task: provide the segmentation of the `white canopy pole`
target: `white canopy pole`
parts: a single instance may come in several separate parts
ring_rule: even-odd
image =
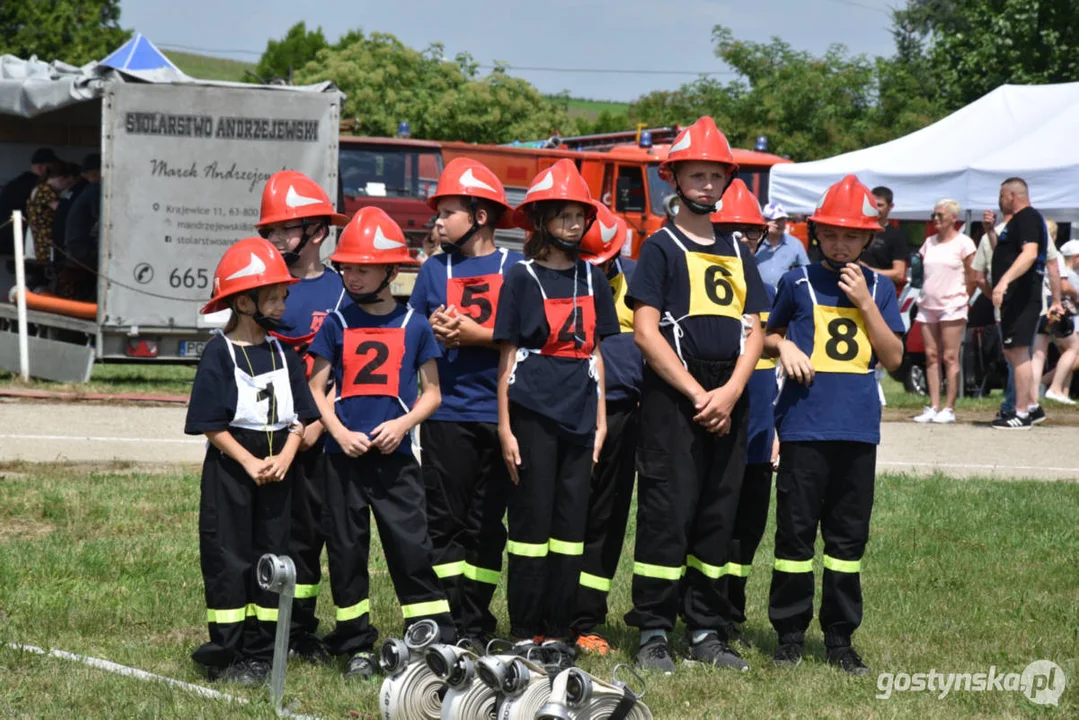
[[[19,358],[20,374],[23,382],[29,382],[28,337],[28,329],[26,299],[25,263],[23,219],[21,210],[14,210],[12,217],[14,236],[14,251],[16,282],[16,295],[18,330]]]

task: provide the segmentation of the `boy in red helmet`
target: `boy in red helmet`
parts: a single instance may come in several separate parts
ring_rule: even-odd
[[[749,666],[729,644],[734,628],[733,611],[725,592],[732,535],[746,456],[748,399],[743,392],[761,353],[762,337],[758,315],[769,307],[756,266],[730,234],[717,231],[710,219],[737,168],[727,141],[710,117],[703,117],[678,135],[659,171],[675,188],[681,200],[679,214],[644,243],[626,301],[634,308],[634,337],[646,360],[640,412],[641,438],[638,453],[638,507],[633,586],[633,609],[626,617],[627,624],[641,628],[640,667],[670,673],[675,669],[667,637],[680,613],[686,621],[691,658],[700,662],[746,670]]]
[[[605,380],[604,396],[607,433],[597,462],[592,471],[582,565],[572,627],[578,650],[606,656],[611,650],[608,639],[596,631],[606,623],[608,610],[607,600],[622,551],[635,479],[635,458],[638,441],[638,412],[644,359],[634,342],[632,310],[623,302],[637,264],[632,259],[620,257],[621,250],[628,243],[629,231],[624,220],[598,204],[596,220],[582,238],[580,247],[581,257],[604,272],[611,289],[620,330],[618,334],[604,340],[601,346]]]
[[[778,444],[775,440],[774,403],[777,391],[776,362],[762,355],[746,387],[749,398],[746,463],[733,530],[727,577],[727,595],[732,606],[734,622],[740,624],[746,621],[746,587],[755,553],[765,531],[770,503],[773,465],[778,459]],[[756,258],[756,250],[767,232],[767,222],[763,216],[757,199],[740,179],[734,179],[724,195],[721,209],[710,218],[723,231],[729,232],[742,241],[750,257]],[[765,283],[769,304],[774,300],[775,290]],[[760,312],[761,323],[767,323],[770,311]]]
[[[316,182],[301,172],[285,170],[273,174],[264,186],[257,231],[282,253],[290,273],[297,281],[291,288],[281,327],[273,336],[300,354],[309,375],[314,362],[306,351],[327,314],[349,303],[339,275],[323,264],[320,254],[321,246],[329,235],[331,226],[344,226],[348,218],[335,212],[328,196]],[[308,425],[295,461],[296,485],[293,497],[291,542],[288,553],[296,567],[297,581],[293,606],[290,651],[300,657],[314,661],[327,661],[330,657],[315,634],[317,628],[316,605],[321,579],[321,554],[325,541],[321,529],[322,499],[322,423],[317,421]]]
[[[427,202],[437,214],[433,232],[444,252],[429,257],[420,269],[409,305],[428,319],[445,352],[437,361],[443,404],[421,428],[422,463],[429,525],[436,569],[449,598],[459,636],[482,648],[497,626],[489,605],[500,580],[506,533],[503,523],[509,481],[498,436],[497,383],[498,351],[493,342],[493,331],[504,274],[524,256],[494,246],[494,229],[512,227],[512,213],[502,183],[485,165],[471,159],[457,158],[449,163],[440,176],[437,191]]]
[[[402,231],[381,208],[367,207],[360,210],[344,230],[331,260],[339,266],[346,290],[354,304],[332,313],[324,322],[310,349],[316,363],[309,383],[327,431],[324,517],[326,524],[331,586],[337,611],[336,629],[323,639],[331,653],[349,656],[345,678],[366,678],[375,675],[377,663],[371,649],[379,633],[369,622],[369,582],[370,512],[375,515],[384,552],[406,625],[431,617],[440,625],[443,642],[451,642],[454,634],[450,608],[432,566],[419,464],[413,455],[410,433],[439,407],[440,397],[436,360],[441,352],[425,317],[394,301],[389,287],[401,264],[414,264]],[[423,388],[417,398],[417,375]],[[332,377],[335,390],[327,391]]]
[[[273,593],[260,590],[255,578],[255,566],[264,553],[285,554],[289,543],[291,495],[295,473],[294,461],[306,423],[318,417],[298,355],[286,351],[267,333],[279,327],[289,286],[295,284],[279,252],[262,238],[247,238],[228,248],[215,271],[211,301],[200,311],[205,314],[231,308],[232,315],[222,334],[214,336],[206,345],[195,378],[185,426],[187,434],[205,434],[209,442],[202,471],[199,525],[201,566],[204,581],[210,641],[196,650],[192,658],[207,669],[209,680],[255,685],[268,678],[273,651],[278,602]]]
[[[818,526],[824,542],[822,596],[819,618],[830,664],[856,676],[869,671],[852,645],[852,635],[862,621],[861,562],[868,537],[875,479],[876,446],[880,439],[881,408],[874,372],[875,357],[891,372],[903,362],[902,325],[891,280],[859,264],[857,259],[879,229],[876,205],[871,192],[850,174],[826,191],[810,221],[811,240],[821,248],[822,262],[787,272],[778,283],[776,300],[769,317],[765,345],[768,356],[776,358],[787,378],[776,403],[776,424],[781,443],[780,466],[776,482],[777,524],[769,617],[780,639],[774,662],[781,666],[797,665],[803,657],[805,632],[812,620],[814,587],[813,558]]]

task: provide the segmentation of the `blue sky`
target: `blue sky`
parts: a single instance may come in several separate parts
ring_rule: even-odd
[[[842,43],[855,53],[890,55],[894,51],[888,7],[901,0],[683,0],[668,2],[633,0],[543,0],[534,3],[517,0],[378,0],[188,0],[181,4],[151,0],[121,0],[121,25],[140,31],[158,45],[207,49],[205,53],[255,62],[269,39],[282,37],[291,25],[302,20],[311,28],[320,26],[331,42],[348,29],[389,32],[416,49],[442,41],[449,57],[466,50],[485,66],[497,60],[524,67],[677,71],[682,74],[511,71],[549,94],[568,89],[573,96],[628,101],[654,89],[672,89],[702,73],[731,72],[712,54],[711,27],[726,24],[740,38],[763,42],[776,34],[797,48],[821,54],[831,43]]]

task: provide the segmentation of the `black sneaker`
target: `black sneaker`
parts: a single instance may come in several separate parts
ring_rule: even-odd
[[[1029,415],[1025,418],[1021,418],[1015,414],[1000,416],[991,423],[992,429],[1011,430],[1028,430],[1033,426]]]
[[[271,664],[260,660],[251,659],[247,661],[248,671],[257,684],[262,684],[267,683],[270,677],[272,669]]]
[[[374,677],[377,673],[378,664],[377,659],[374,653],[369,651],[362,651],[354,654],[349,660],[343,676],[345,680],[349,680],[358,679],[362,680]]]
[[[1028,411],[1029,415],[1028,416],[1032,425],[1036,425],[1045,422],[1046,416],[1044,409],[1039,405],[1033,409]]]
[[[869,674],[870,670],[864,663],[856,651],[850,645],[845,647],[829,648],[827,651],[827,660],[829,664],[853,676],[860,677]]]
[[[252,673],[249,661],[241,661],[225,667],[207,667],[207,677],[210,682],[233,684],[245,686],[256,686],[262,681]]]
[[[637,656],[637,664],[643,671],[657,671],[669,675],[674,673],[676,668],[667,639],[661,635],[652,638],[640,646]]]
[[[749,670],[749,666],[737,651],[732,648],[728,643],[719,639],[717,633],[709,633],[697,643],[690,642],[690,654],[693,660],[700,662],[714,665],[718,667],[729,667],[744,672]]]
[[[800,643],[788,642],[779,645],[774,655],[774,664],[778,667],[794,667],[800,664],[803,658],[804,652],[804,645]]]
[[[564,642],[559,640],[545,640],[539,648],[539,653],[544,665],[551,667],[557,667],[558,671],[562,671],[574,666],[576,651]]]
[[[312,635],[305,635],[290,644],[289,657],[320,665],[327,665],[333,662],[333,658],[322,641]]]

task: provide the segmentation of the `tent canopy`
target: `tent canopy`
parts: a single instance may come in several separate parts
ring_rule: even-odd
[[[192,84],[206,86],[253,88],[289,92],[339,92],[330,81],[305,86],[261,85],[191,78],[182,72],[144,36],[136,34],[133,38],[100,62],[91,62],[79,68],[60,61],[45,63],[34,57],[24,60],[12,55],[0,55],[0,114],[30,118],[74,104],[100,97],[106,84],[116,82],[143,82],[163,84]]]
[[[997,208],[1000,183],[1014,175],[1028,181],[1033,205],[1048,216],[1063,221],[1079,221],[1079,132],[1079,82],[1036,86],[1004,85],[930,126],[887,143],[813,162],[778,165],[771,170],[769,200],[783,205],[790,212],[811,213],[827,187],[850,172],[871,188],[882,184],[892,189],[895,196],[894,218],[927,219],[938,199],[952,198],[978,218],[984,210]]]

